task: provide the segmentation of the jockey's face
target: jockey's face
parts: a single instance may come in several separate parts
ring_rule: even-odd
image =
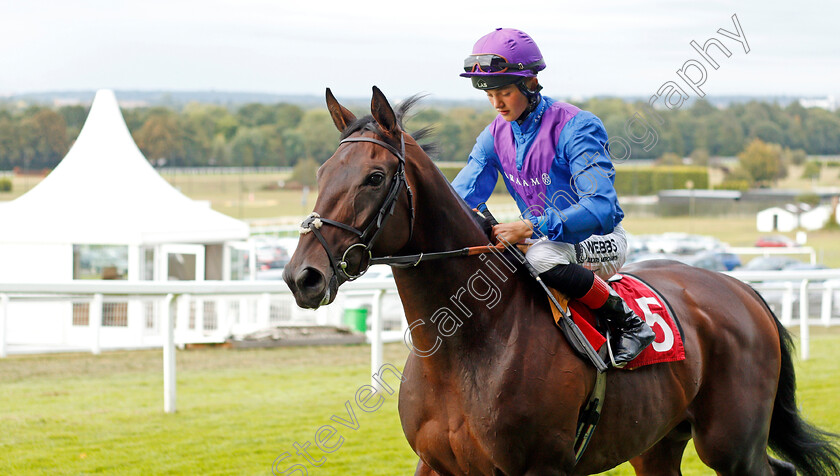
[[[500,88],[486,90],[487,97],[493,107],[506,121],[510,122],[519,118],[529,105],[527,97],[521,92],[515,84],[511,84]]]

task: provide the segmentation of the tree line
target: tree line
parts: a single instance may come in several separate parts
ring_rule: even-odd
[[[292,104],[247,104],[237,107],[191,103],[178,110],[164,107],[126,108],[123,113],[130,131],[145,156],[155,165],[180,166],[294,166],[303,161],[324,162],[336,148],[339,136],[325,108],[308,109]],[[786,106],[758,101],[734,104],[720,110],[704,100],[698,100],[690,108],[656,111],[665,120],[658,127],[658,142],[647,150],[634,144],[632,157],[646,159],[693,156],[701,162],[704,157],[737,155],[756,139],[788,149],[815,155],[840,154],[840,113],[816,108],[806,109],[794,102]],[[55,108],[32,105],[17,109],[0,105],[0,170],[53,168],[63,158],[78,135],[87,115],[89,106],[74,105]],[[406,125],[411,130],[431,125],[437,130],[434,139],[439,145],[436,160],[465,161],[479,133],[496,116],[490,108],[454,107],[421,107]],[[601,117],[609,134],[626,136],[625,125],[645,104],[616,98],[592,98],[575,104]],[[356,113],[361,116],[365,111],[361,108]]]

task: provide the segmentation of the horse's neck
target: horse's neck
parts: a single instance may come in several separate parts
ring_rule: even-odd
[[[429,158],[424,155],[410,160],[406,171],[415,199],[415,232],[408,246],[422,252],[447,250],[487,244],[488,239],[476,224],[467,205],[455,193],[450,184]]]
[[[446,339],[446,349],[470,349],[473,341],[487,342],[505,338],[516,324],[514,320],[501,317],[505,310],[524,297],[522,273],[514,271],[517,267],[513,258],[494,252],[481,257],[457,257],[425,262],[416,267],[395,270],[395,276],[412,333],[415,346],[419,349],[431,349],[440,338]],[[471,212],[461,199],[456,196],[443,175],[429,162],[407,167],[416,205],[414,235],[407,249],[414,253],[459,249],[463,247],[489,245],[489,240],[471,218]]]

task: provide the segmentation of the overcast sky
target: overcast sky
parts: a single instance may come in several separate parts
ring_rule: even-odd
[[[322,95],[325,87],[331,87],[338,97],[368,97],[374,83],[393,99],[424,91],[439,99],[474,99],[482,97],[458,73],[475,40],[496,27],[514,27],[526,31],[538,42],[548,66],[539,76],[549,95],[569,97],[597,95],[652,95],[666,80],[680,81],[676,72],[689,59],[701,59],[688,42],[719,38],[733,54],[728,59],[714,49],[720,69],[710,69],[703,90],[710,95],[750,94],[808,96],[840,95],[840,2],[811,0],[793,1],[663,1],[653,0],[576,2],[419,0],[412,2],[372,0],[359,1],[211,0],[194,1],[160,0],[121,2],[112,0],[4,1],[0,9],[0,94],[81,89],[198,90],[236,91]],[[735,32],[732,15],[736,13],[751,51],[747,54],[740,44],[717,33],[720,28]]]

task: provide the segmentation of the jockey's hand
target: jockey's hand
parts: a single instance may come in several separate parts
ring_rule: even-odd
[[[499,224],[493,227],[493,234],[497,239],[502,238],[510,244],[516,244],[532,236],[533,232],[530,224],[520,219],[519,221]]]

